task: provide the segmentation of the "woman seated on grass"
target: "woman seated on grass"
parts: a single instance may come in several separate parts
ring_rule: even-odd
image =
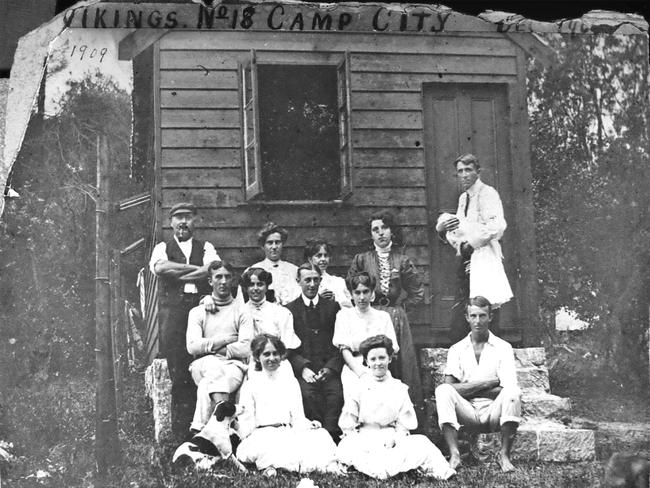
[[[311,239],[306,242],[304,253],[304,257],[305,261],[319,268],[321,272],[321,281],[319,291],[319,295],[324,298],[334,300],[342,307],[352,307],[351,297],[343,278],[331,275],[327,271],[332,255],[332,246],[326,241],[322,239]]]
[[[390,316],[387,312],[378,310],[371,306],[376,283],[374,277],[364,271],[347,279],[347,283],[355,305],[353,308],[343,308],[337,313],[334,333],[332,341],[335,346],[340,348],[345,364],[341,374],[344,396],[351,394],[355,389],[360,377],[371,372],[364,366],[359,347],[362,341],[372,336],[383,334],[390,338],[395,352],[399,350],[395,333]]]
[[[351,395],[346,398],[339,423],[343,433],[343,437],[337,449],[337,459],[345,465],[352,466],[359,471],[374,478],[385,479],[401,473],[416,469],[425,475],[439,479],[447,479],[456,474],[436,446],[424,435],[411,435],[409,431],[417,428],[417,418],[405,384],[389,375],[388,367],[394,353],[392,341],[384,335],[378,335],[364,340],[359,348],[371,375],[363,377],[359,388]]]
[[[237,452],[240,461],[253,463],[267,476],[275,476],[277,469],[299,472],[319,471],[337,473],[342,472],[335,458],[336,446],[327,432],[317,421],[310,421],[305,417],[300,390],[297,380],[291,375],[286,375],[279,371],[280,365],[286,354],[286,347],[277,336],[269,334],[260,334],[254,338],[251,344],[252,355],[256,368],[263,373],[251,375],[240,390],[240,408],[242,412],[239,416],[240,433],[242,440]]]

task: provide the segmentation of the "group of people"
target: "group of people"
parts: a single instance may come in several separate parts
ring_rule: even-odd
[[[501,257],[497,242],[505,227],[502,207],[495,218],[486,207],[501,207],[496,190],[480,182],[478,160],[465,154],[454,163],[464,190],[456,216],[442,215],[436,228],[442,238],[457,249],[468,296],[461,297],[464,320],[471,332],[450,349],[445,383],[436,389],[439,423],[450,450],[449,462],[426,436],[414,433],[424,404],[417,358],[405,306],[423,301],[424,289],[413,261],[399,250],[402,235],[393,215],[385,211],[370,216],[367,228],[373,243],[372,249],[354,256],[345,279],[327,273],[333,248],[326,240],[310,239],[304,250],[304,263],[297,266],[281,259],[288,232],[270,221],[257,234],[266,259],[247,268],[239,280],[232,265],[220,259],[213,245],[193,237],[196,208],[190,203],[178,203],[169,210],[173,237],[155,246],[149,266],[159,278],[159,342],[161,354],[166,357],[172,384],[172,426],[175,437],[187,440],[176,453],[213,452],[217,441],[214,426],[226,416],[236,418],[229,427],[238,462],[250,462],[270,477],[279,469],[302,472],[315,470],[344,474],[349,467],[381,480],[412,469],[440,479],[448,479],[460,465],[457,433],[462,424],[502,430],[500,465],[505,472],[514,469],[508,456],[519,420],[519,398],[511,346],[488,331],[494,316],[492,303],[483,297],[468,294],[478,289],[495,290],[475,283],[474,271],[495,266],[493,256]],[[471,258],[487,245],[490,257]],[[500,304],[509,299],[499,282]]]

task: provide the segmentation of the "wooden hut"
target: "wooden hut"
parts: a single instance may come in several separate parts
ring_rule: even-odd
[[[501,324],[505,337],[516,342],[535,343],[536,272],[526,91],[526,54],[547,58],[546,47],[530,33],[503,32],[502,26],[432,5],[266,3],[256,4],[223,3],[209,9],[197,4],[111,4],[90,6],[67,19],[75,27],[136,27],[120,44],[120,58],[134,60],[136,141],[133,153],[153,163],[156,239],[169,236],[168,210],[175,202],[190,200],[200,208],[199,236],[213,242],[221,256],[242,269],[263,257],[255,233],[269,219],[289,229],[285,258],[299,264],[305,239],[314,236],[324,237],[335,245],[334,273],[344,274],[353,255],[361,249],[368,236],[367,217],[378,209],[391,208],[400,219],[407,242],[406,253],[415,260],[426,285],[425,304],[409,310],[415,340],[418,345],[447,344],[447,329],[456,280],[454,251],[439,240],[433,227],[440,212],[455,212],[458,196],[452,160],[468,151],[480,157],[483,181],[498,188],[504,204],[508,228],[502,240],[507,272],[516,297],[503,310]]]

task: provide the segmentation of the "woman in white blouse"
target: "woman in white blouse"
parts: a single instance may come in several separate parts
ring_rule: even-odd
[[[311,239],[306,242],[304,253],[304,257],[305,261],[318,267],[321,271],[321,281],[319,291],[319,295],[324,298],[335,300],[342,307],[352,307],[351,297],[343,278],[331,275],[327,271],[332,255],[332,246],[326,241],[322,239]]]
[[[416,469],[424,475],[440,479],[447,479],[455,473],[436,446],[425,436],[417,434],[411,436],[410,431],[417,427],[417,418],[406,385],[390,375],[388,368],[394,353],[391,339],[382,334],[364,340],[360,345],[360,352],[371,373],[363,378],[358,389],[351,395],[346,398],[339,423],[343,433],[343,437],[337,449],[337,459],[345,465],[352,466],[359,471],[374,478],[385,479],[407,471]]]
[[[337,313],[332,343],[341,350],[345,365],[341,374],[344,396],[345,398],[355,389],[360,377],[371,372],[364,364],[359,348],[361,342],[369,337],[382,334],[390,338],[396,353],[399,349],[395,331],[390,316],[387,312],[375,309],[371,306],[374,296],[375,278],[366,272],[362,272],[349,278],[348,284],[355,306],[351,308],[343,308]]]
[[[275,303],[267,301],[267,297],[273,293],[269,289],[273,279],[272,274],[262,268],[256,267],[251,267],[244,272],[241,277],[241,285],[245,299],[244,310],[251,318],[255,336],[264,333],[274,335],[281,339],[287,349],[297,349],[301,343],[299,337],[294,333],[292,313],[286,308]],[[290,365],[286,360],[281,362],[281,370],[285,373],[294,375]],[[254,370],[252,361],[249,370],[249,376]]]
[[[299,385],[295,377],[279,373],[280,365],[286,354],[286,347],[276,335],[262,334],[255,337],[251,344],[252,354],[256,367],[262,373],[250,376],[241,388],[239,405],[242,412],[239,416],[239,424],[242,441],[238,448],[237,455],[240,461],[253,463],[267,476],[274,476],[278,468],[299,472],[321,471],[339,473],[341,469],[335,459],[336,446],[327,431],[322,428],[319,422],[309,420],[305,417]]]

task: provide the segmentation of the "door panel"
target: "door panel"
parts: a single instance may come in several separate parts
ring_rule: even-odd
[[[448,329],[451,317],[450,310],[454,302],[457,260],[453,249],[440,241],[435,231],[435,224],[439,215],[444,212],[455,213],[460,192],[452,162],[460,155],[470,152],[477,156],[481,165],[481,179],[498,190],[504,205],[505,216],[509,226],[502,241],[507,274],[514,290],[513,278],[509,270],[515,268],[512,240],[514,221],[511,205],[512,174],[508,135],[507,86],[497,84],[463,84],[434,83],[423,85],[425,148],[427,170],[428,212],[430,228],[429,236],[431,263],[431,312],[434,329]],[[513,307],[509,304],[503,307],[501,318],[501,329],[513,324]]]

